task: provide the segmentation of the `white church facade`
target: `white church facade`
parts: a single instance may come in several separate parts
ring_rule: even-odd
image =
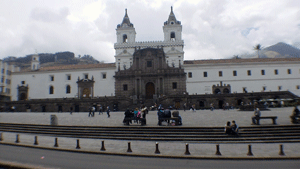
[[[12,73],[11,88],[11,101],[40,99],[63,98],[94,98],[108,96],[116,96],[116,92],[121,93],[132,89],[132,95],[139,95],[145,100],[147,93],[154,95],[150,99],[161,97],[168,91],[180,92],[184,95],[200,95],[211,94],[264,92],[289,91],[299,97],[300,95],[300,58],[263,58],[241,59],[198,60],[184,60],[184,42],[182,39],[182,27],[181,22],[176,19],[172,7],[168,20],[163,24],[164,41],[142,42],[135,42],[136,33],[134,26],[130,21],[129,17],[126,10],[122,23],[118,25],[116,31],[117,41],[114,45],[115,51],[115,63],[106,63],[83,65],[71,65],[48,67],[40,67],[38,55],[34,55],[32,61],[31,70]],[[151,64],[160,64],[161,62],[154,62],[153,57],[161,58],[167,66],[162,66],[161,72],[183,72],[185,78],[169,77],[166,73],[151,79],[151,68],[146,76],[138,75],[139,69],[134,64],[144,65],[145,69],[156,66]],[[121,78],[122,73],[117,76],[118,72],[123,72],[127,75],[129,70],[135,78],[131,81],[116,81],[116,77]],[[134,53],[142,52],[146,49],[148,53],[137,55]],[[155,56],[155,52],[161,53],[160,50],[164,52],[158,56]]]

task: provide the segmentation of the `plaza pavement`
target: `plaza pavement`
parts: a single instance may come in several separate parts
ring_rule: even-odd
[[[279,156],[279,147],[280,143],[255,143],[251,144],[252,148],[253,156],[247,156],[248,148],[248,144],[243,143],[233,144],[228,143],[220,144],[220,148],[221,156],[215,155],[216,151],[216,144],[191,142],[159,142],[159,146],[160,154],[155,154],[155,150],[156,142],[152,141],[139,141],[117,140],[95,139],[80,139],[80,145],[81,149],[76,149],[76,144],[77,138],[72,138],[58,137],[59,148],[54,148],[54,141],[55,137],[49,136],[38,136],[39,145],[33,145],[35,135],[19,133],[20,143],[15,143],[17,133],[11,133],[3,132],[3,139],[0,143],[7,144],[13,144],[23,145],[31,147],[41,147],[53,149],[63,149],[69,151],[100,153],[125,155],[146,156],[155,156],[181,158],[257,158],[296,158],[300,159],[300,143],[283,143],[285,156]],[[0,123],[7,123],[40,124],[50,125],[50,115],[56,115],[58,119],[58,125],[83,126],[124,126],[122,122],[124,117],[124,112],[111,112],[111,116],[109,119],[105,112],[102,114],[95,113],[95,117],[88,117],[88,112],[73,113],[72,116],[69,112],[59,113],[49,112],[45,113],[39,112],[30,113],[24,112],[9,113],[3,112],[0,115]],[[251,118],[254,113],[249,111],[227,110],[213,110],[215,111],[205,110],[187,111],[179,110],[183,120],[183,127],[223,127],[227,121],[235,120],[239,126],[251,126]],[[268,111],[262,111],[262,116],[278,116],[277,125],[291,125],[289,116],[292,114],[293,106],[286,108],[272,108]],[[165,127],[157,125],[157,115],[156,111],[150,111],[147,115],[147,126],[152,127]],[[272,125],[272,121],[268,119],[266,120],[261,120],[261,125]],[[189,150],[191,155],[184,155],[186,149],[186,143],[189,143]],[[128,142],[131,142],[132,153],[127,153],[127,148]],[[102,140],[105,144],[106,151],[100,151]],[[141,126],[134,123],[132,126]]]

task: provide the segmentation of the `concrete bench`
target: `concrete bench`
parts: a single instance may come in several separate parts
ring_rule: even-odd
[[[177,117],[172,117],[170,118],[159,118],[159,122],[158,123],[160,126],[163,121],[167,121],[168,125],[170,125],[170,121],[171,123],[174,119],[176,127],[178,124],[179,126],[179,118]]]
[[[257,122],[257,123],[255,124],[260,125],[260,119],[272,119],[273,124],[278,124],[276,122],[277,116],[261,116],[259,117],[255,117],[255,118]]]
[[[129,118],[124,118],[123,123],[126,125],[131,125],[129,124],[133,122],[131,121],[138,123],[139,121],[142,126],[145,125],[146,125],[146,119],[142,118],[137,118],[131,117]]]

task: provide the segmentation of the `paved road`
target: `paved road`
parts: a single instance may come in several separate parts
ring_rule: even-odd
[[[12,161],[28,165],[34,165],[43,168],[51,168],[78,169],[91,168],[118,169],[122,168],[139,169],[155,168],[157,169],[170,168],[175,169],[192,168],[198,169],[215,168],[213,169],[222,168],[227,169],[238,168],[249,168],[264,169],[268,168],[277,169],[287,168],[292,169],[298,169],[300,165],[300,160],[268,160],[264,161],[258,160],[242,160],[238,161],[230,160],[200,160],[178,159],[142,158],[144,157],[130,157],[120,156],[102,155],[88,154],[64,152],[61,151],[45,150],[20,147],[0,145],[0,159],[3,161]]]

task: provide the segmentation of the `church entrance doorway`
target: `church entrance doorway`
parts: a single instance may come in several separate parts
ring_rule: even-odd
[[[153,83],[151,82],[150,82],[146,84],[146,99],[153,99],[153,95],[155,94],[155,87]]]

